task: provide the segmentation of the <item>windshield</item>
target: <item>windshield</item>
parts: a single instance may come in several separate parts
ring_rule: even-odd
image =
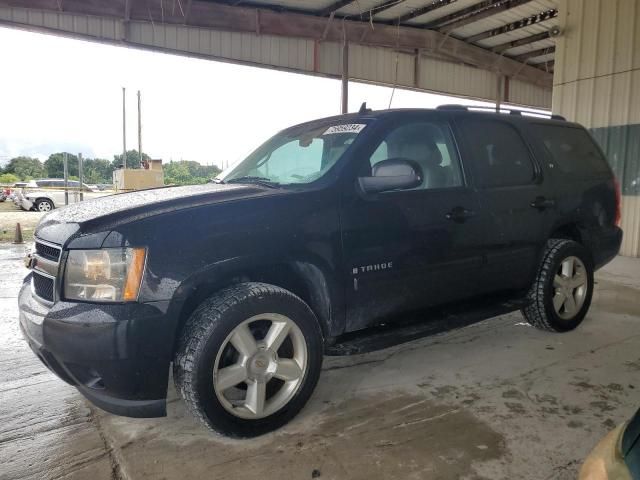
[[[362,130],[366,127],[366,123],[350,124],[325,124],[321,126],[317,124],[290,129],[275,136],[240,163],[221,175],[220,179],[227,183],[256,182],[267,182],[284,185],[291,184],[307,184],[320,178],[339,160]]]

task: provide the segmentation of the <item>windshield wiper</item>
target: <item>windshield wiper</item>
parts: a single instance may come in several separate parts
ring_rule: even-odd
[[[228,184],[239,183],[244,183],[255,184],[272,188],[277,188],[281,185],[277,182],[271,181],[271,179],[263,177],[249,176],[243,176],[223,181]]]

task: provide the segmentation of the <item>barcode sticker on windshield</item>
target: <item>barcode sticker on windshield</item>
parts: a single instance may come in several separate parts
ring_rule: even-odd
[[[362,131],[366,126],[366,124],[339,124],[341,125],[330,126],[322,135],[334,134],[347,133],[358,133]]]

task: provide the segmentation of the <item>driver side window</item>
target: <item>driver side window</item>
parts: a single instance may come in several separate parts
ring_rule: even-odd
[[[369,159],[371,168],[380,161],[397,158],[411,160],[417,163],[421,169],[422,183],[413,190],[459,187],[463,185],[463,180],[461,168],[451,133],[446,123],[433,121],[427,122],[422,121],[403,124],[390,131],[380,143]]]

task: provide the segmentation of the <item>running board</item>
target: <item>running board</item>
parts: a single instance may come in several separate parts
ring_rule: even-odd
[[[525,298],[507,299],[508,300],[477,303],[471,303],[460,304],[423,311],[396,317],[381,325],[358,331],[345,334],[337,337],[334,343],[325,347],[325,356],[340,356],[361,354],[383,349],[440,333],[464,327],[497,316],[519,310],[529,304],[529,300]]]

